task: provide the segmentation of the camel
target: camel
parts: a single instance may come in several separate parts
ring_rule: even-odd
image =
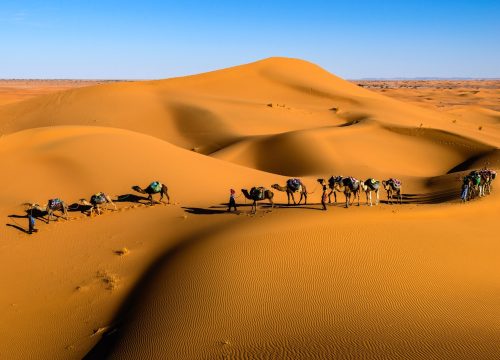
[[[353,202],[357,195],[358,203],[358,207],[360,204],[360,183],[357,179],[350,177],[339,177],[335,178],[334,185],[334,190],[339,192],[343,192],[345,196],[345,207],[348,208],[350,203],[351,193],[353,196]]]
[[[55,199],[49,199],[47,205],[44,207],[39,206],[41,205],[35,204],[31,204],[31,209],[36,210],[40,212],[46,212],[48,216],[48,223],[50,223],[50,221],[53,215],[54,211],[60,211],[63,215],[63,216],[67,221],[68,217],[68,206],[61,200],[57,198]]]
[[[336,176],[338,177],[331,176],[328,181],[328,187],[330,188],[330,192],[328,194],[328,202],[331,203],[331,196],[333,192],[335,204],[337,203],[337,194],[336,196],[337,191],[335,189],[335,182],[340,181],[342,178],[342,176]]]
[[[485,184],[487,179],[481,175],[479,171],[475,170],[469,173],[463,180],[469,185],[469,193],[467,199],[468,201],[478,196],[481,197],[483,196]]]
[[[297,204],[294,197],[294,193],[299,192],[300,194],[300,198],[298,204],[300,204],[304,197],[304,204],[307,204],[307,190],[305,186],[301,180],[297,179],[289,179],[284,187],[278,184],[274,184],[270,187],[279,191],[286,192],[288,201],[288,205],[290,205],[290,197],[292,198],[294,205]]]
[[[401,189],[402,183],[398,179],[390,178],[390,179],[382,181],[382,184],[387,193],[388,204],[392,204],[392,198],[395,193],[397,197],[397,203],[398,201],[401,205],[402,204],[402,200]]]
[[[86,199],[81,199],[80,201],[83,205],[90,206],[91,206],[90,211],[90,216],[94,216],[93,215],[94,212],[98,214],[99,215],[101,214],[101,210],[100,205],[105,204],[111,204],[114,208],[115,212],[117,210],[116,206],[111,199],[110,196],[102,192],[100,192],[95,194],[90,197],[90,203],[85,200]]]
[[[263,200],[268,199],[271,205],[271,210],[274,206],[274,204],[273,200],[274,194],[273,192],[262,187],[252,187],[249,193],[247,189],[241,189],[242,192],[245,197],[246,198],[253,201],[251,213],[253,214],[256,213],[257,207],[257,202]]]
[[[168,193],[168,189],[166,185],[161,183],[157,181],[155,181],[143,189],[138,186],[133,186],[132,189],[142,194],[148,194],[148,199],[150,202],[151,207],[154,203],[152,195],[155,194],[160,193],[160,203],[161,203],[164,195],[166,196],[168,201],[167,200],[168,205],[170,203],[170,199]]]
[[[373,191],[376,195],[376,205],[380,204],[379,203],[379,197],[380,181],[376,180],[372,178],[370,178],[365,181],[361,181],[360,184],[361,189],[365,192],[367,204],[369,204],[369,206],[372,206],[372,193]]]
[[[487,190],[488,194],[491,194],[493,180],[495,180],[497,173],[496,175],[496,171],[488,169],[484,170],[489,174],[488,180],[485,184],[485,193]]]
[[[465,201],[469,201],[473,199],[477,196],[479,195],[479,191],[478,178],[473,176],[469,174],[463,178],[462,192],[463,196],[462,200],[465,202]],[[468,191],[464,194],[464,190],[466,186]]]
[[[482,196],[484,196],[488,194],[491,194],[491,188],[492,182],[496,177],[496,173],[494,170],[486,169],[488,168],[483,168],[478,172],[481,177],[481,184],[480,184]]]

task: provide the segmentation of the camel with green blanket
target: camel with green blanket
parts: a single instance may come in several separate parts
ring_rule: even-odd
[[[86,206],[90,206],[90,216],[93,216],[94,212],[99,215],[102,213],[101,210],[101,205],[111,204],[114,208],[115,212],[117,210],[116,206],[111,199],[111,197],[103,192],[100,192],[95,194],[90,197],[90,202],[88,202],[84,199],[80,200],[81,204],[85,205]]]
[[[170,203],[170,199],[168,193],[168,189],[166,185],[161,183],[158,181],[154,181],[145,188],[144,189],[138,186],[137,185],[132,187],[133,190],[138,192],[142,194],[147,194],[151,206],[154,204],[153,197],[154,194],[160,194],[160,198],[159,202],[161,203],[164,195],[167,199],[167,203],[169,204]]]

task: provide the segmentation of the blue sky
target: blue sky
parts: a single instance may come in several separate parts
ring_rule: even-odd
[[[260,1],[179,1],[137,1],[91,0],[43,1],[1,0],[0,5],[0,78],[155,79],[197,73],[249,62],[272,56],[296,57],[311,61],[344,78],[386,77],[500,77],[500,1],[496,0],[428,0]]]

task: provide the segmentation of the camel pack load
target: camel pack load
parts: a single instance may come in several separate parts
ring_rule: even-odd
[[[388,181],[391,181],[394,185],[397,188],[401,187],[401,181],[398,179],[392,178]]]
[[[250,191],[250,195],[255,198],[259,200],[263,200],[264,198],[264,191],[265,191],[264,187],[252,187]]]
[[[94,194],[91,198],[91,202],[94,201],[92,202],[98,203],[102,203],[106,202],[105,194],[101,192]]]
[[[53,199],[49,199],[48,202],[48,206],[49,208],[53,208],[61,204],[61,199],[57,198]]]
[[[294,191],[298,191],[301,185],[300,180],[295,178],[287,180],[287,185],[290,189]]]
[[[157,181],[152,182],[149,186],[149,187],[152,191],[153,189],[153,192],[157,193],[161,191],[161,183]]]

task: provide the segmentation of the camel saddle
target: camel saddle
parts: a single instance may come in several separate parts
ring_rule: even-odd
[[[399,179],[391,178],[390,180],[396,188],[399,188],[401,185],[401,181]]]
[[[51,208],[52,208],[61,204],[62,201],[58,198],[54,198],[56,199],[49,199],[48,202],[48,207]]]
[[[298,191],[300,189],[301,185],[301,183],[299,179],[294,178],[292,179],[287,180],[287,185],[290,189],[294,191]]]
[[[106,201],[105,196],[102,192],[94,194],[91,198],[91,201],[97,203],[104,203]]]
[[[161,191],[162,187],[162,184],[160,182],[156,181],[153,181],[149,186],[150,189],[154,191],[153,192],[157,193]]]
[[[263,187],[252,187],[250,191],[250,196],[258,200],[263,200],[264,198],[265,188]]]

